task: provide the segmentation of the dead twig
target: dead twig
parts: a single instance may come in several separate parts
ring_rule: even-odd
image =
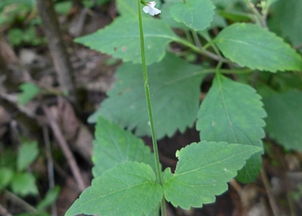
[[[43,106],[43,110],[47,118],[49,125],[52,130],[55,137],[59,145],[63,152],[64,156],[65,156],[70,167],[73,175],[78,185],[80,191],[83,191],[86,187],[85,183],[75,159],[60,129],[52,113],[47,107]]]
[[[55,187],[54,169],[53,157],[52,157],[50,140],[49,139],[49,134],[48,127],[44,125],[43,128],[43,137],[45,145],[45,148],[47,160],[47,167],[49,184],[49,188],[52,189]],[[57,216],[57,210],[56,203],[54,202],[51,207],[52,215],[53,216]]]
[[[76,98],[72,75],[72,68],[68,53],[64,43],[62,35],[59,26],[59,24],[56,13],[54,9],[53,2],[52,0],[37,0],[37,7],[44,26],[44,31],[46,35],[48,42],[49,49],[51,54],[60,85],[63,91],[69,93],[73,102],[76,102]]]
[[[36,213],[37,211],[34,207],[19,197],[17,196],[13,193],[7,190],[4,191],[4,196],[8,199],[15,203],[23,208],[28,212]]]
[[[266,173],[262,167],[261,171],[260,176],[261,174],[261,179],[265,188],[269,203],[274,216],[279,216],[280,214],[279,208],[278,207],[276,203],[276,201],[271,189],[268,178],[266,174]]]

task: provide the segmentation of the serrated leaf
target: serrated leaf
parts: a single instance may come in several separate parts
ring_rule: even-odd
[[[32,195],[36,195],[38,192],[38,190],[35,183],[35,177],[30,173],[18,173],[14,175],[14,176],[11,183],[11,187],[13,191],[14,192],[21,195],[21,196]]]
[[[29,166],[36,158],[38,154],[38,148],[36,140],[31,142],[26,142],[21,145],[18,151],[17,163],[17,167],[19,171],[23,170]]]
[[[215,7],[212,2],[211,0],[185,0],[187,1],[178,2],[172,5],[170,11],[172,16],[176,21],[184,24],[190,28],[196,31],[200,31],[205,29],[210,26],[211,22],[213,21],[214,15],[214,11]]]
[[[14,172],[10,169],[5,167],[1,167],[0,170],[0,191],[8,185],[12,179],[12,178],[14,174]]]
[[[269,22],[271,28],[278,33],[291,42],[293,45],[298,46],[302,43],[302,36],[301,38],[302,32],[301,24],[302,22],[302,1],[300,0],[279,0],[279,1],[273,4],[271,16]]]
[[[204,74],[201,67],[189,64],[182,60],[170,54],[162,62],[153,65],[149,67],[149,79],[155,125],[159,139],[166,135],[171,136],[175,133],[177,129],[183,132],[187,127],[192,125],[196,118],[199,104],[199,85]],[[100,114],[123,127],[127,127],[129,130],[136,129],[136,135],[150,135],[150,129],[146,106],[143,84],[142,70],[140,65],[125,64],[117,70],[116,78],[116,82],[114,86],[108,93],[109,98],[103,101],[99,110],[94,115],[89,118],[90,122],[94,122]]]
[[[178,161],[174,175],[166,171],[165,170],[164,197],[176,207],[178,206],[185,209],[188,209],[192,207],[201,207],[205,204],[214,202],[216,196],[221,194],[227,190],[227,182],[237,175],[237,170],[242,168],[248,158],[262,149],[255,146],[235,144],[230,144],[222,142],[207,142],[206,141],[199,143],[194,143],[182,149],[177,153]]]
[[[152,211],[160,204],[163,194],[161,186],[157,184],[154,172],[150,166],[142,163],[134,162],[126,162],[115,167],[109,170],[102,175],[94,179],[91,186],[82,193],[79,199],[77,199],[66,213],[65,216],[72,216],[80,214],[87,214],[107,216],[118,216],[116,215],[131,216],[147,215]]]
[[[283,93],[274,93],[270,96],[264,97],[265,108],[268,114],[266,121],[267,125],[266,130],[271,138],[275,139],[278,143],[282,145],[285,149],[292,150],[302,151],[302,111],[302,91],[295,90],[291,90]]]
[[[302,58],[299,54],[280,38],[273,33],[256,25],[252,24],[237,23],[226,28],[216,37],[215,42],[226,57],[240,65],[255,69],[263,70],[273,72],[290,70],[297,71],[302,70]]]
[[[118,126],[100,117],[97,122],[95,134],[96,140],[94,141],[93,158],[94,165],[93,170],[93,174],[95,177],[100,176],[103,172],[120,164],[128,161],[132,161],[143,162],[150,165],[152,167],[154,167],[154,160],[153,155],[150,151],[150,148],[145,145],[142,140],[136,137],[129,132],[125,131]]]
[[[212,141],[222,141],[230,143],[236,143],[244,145],[252,145],[262,147],[262,142],[261,140],[265,134],[263,128],[265,124],[263,119],[266,115],[261,99],[261,98],[252,87],[231,80],[221,75],[217,75],[214,80],[211,88],[201,105],[198,115],[197,126],[196,126],[200,133],[201,140]],[[240,181],[245,182],[249,182],[255,179],[259,173],[261,161],[260,156],[254,156],[247,164],[244,170],[239,173]],[[243,173],[249,174],[244,176]]]
[[[140,44],[138,23],[137,19],[133,19],[121,17],[116,19],[113,23],[103,29],[101,29],[92,34],[76,39],[77,42],[89,47],[92,49],[112,55],[113,57],[120,58],[126,62],[141,63],[141,59]],[[169,26],[159,19],[146,18],[143,19],[144,27],[145,45],[145,49],[147,64],[151,64],[155,62],[159,62],[165,56],[166,48],[171,41],[179,39],[169,27]]]
[[[24,83],[20,85],[19,88],[19,89],[23,92],[18,95],[18,101],[21,105],[25,105],[30,101],[36,96],[38,95],[41,90],[39,87],[32,83]]]
[[[172,16],[171,10],[171,6],[175,4],[176,3],[182,2],[182,0],[166,0],[163,5],[162,5],[160,18],[170,26],[174,28],[187,29],[186,25],[185,25],[174,20],[174,18]]]

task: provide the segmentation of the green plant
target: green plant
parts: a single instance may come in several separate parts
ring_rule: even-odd
[[[241,21],[242,17],[231,15],[223,1],[199,0],[168,0],[162,6],[161,20],[142,14],[142,4],[146,7],[149,3],[129,0],[117,0],[117,7],[121,15],[109,26],[92,34],[75,40],[94,49],[122,59],[125,63],[118,69],[116,85],[108,92],[108,97],[101,105],[100,109],[89,118],[89,122],[97,122],[96,127],[93,157],[94,164],[92,185],[83,192],[66,213],[66,216],[70,216],[84,213],[108,216],[124,215],[128,216],[158,215],[160,205],[162,215],[166,215],[165,201],[170,202],[173,206],[188,209],[192,207],[201,207],[205,204],[215,202],[215,196],[227,191],[227,182],[235,177],[240,181],[246,183],[253,181],[257,178],[262,163],[263,145],[265,118],[268,112],[267,127],[268,135],[289,149],[301,150],[301,130],[298,124],[301,120],[300,112],[302,104],[291,99],[300,97],[301,89],[292,92],[273,94],[271,88],[280,88],[261,81],[255,85],[265,98],[265,109],[262,102],[261,97],[251,85],[251,76],[255,72],[264,81],[269,73],[276,73],[280,71],[291,71],[302,72],[302,56],[280,37],[268,30],[266,18],[273,1],[261,1],[258,9],[251,1],[227,3],[234,8],[246,12],[245,20],[256,23],[235,23],[227,26],[227,20]],[[200,142],[191,144],[176,152],[178,162],[174,173],[168,168],[162,172],[157,147],[157,140],[165,136],[171,137],[177,130],[183,131],[192,125],[197,118],[196,127],[200,134]],[[189,49],[202,57],[209,64],[202,66],[192,65],[171,53],[166,54],[170,42],[174,42],[182,49]],[[200,84],[205,76],[212,73],[214,78],[209,91],[199,107]],[[122,128],[135,131],[136,135],[151,135],[154,153],[150,153],[141,140]],[[213,22],[215,13],[215,4],[220,6],[219,16],[220,22]],[[213,39],[211,29],[226,25]],[[176,34],[171,27],[181,29],[184,34]],[[291,121],[292,126],[284,130],[286,121]],[[284,101],[294,103],[283,107]],[[280,113],[284,114],[280,119]]]
[[[29,102],[41,92],[41,89],[36,85],[34,83],[26,82],[27,83],[22,83],[19,87],[22,92],[18,95],[18,101],[21,105],[25,105]]]
[[[31,194],[36,195],[38,192],[35,182],[35,177],[30,173],[25,171],[28,167],[36,158],[38,154],[37,142],[24,142],[20,147],[18,151],[16,164],[8,162],[3,157],[0,173],[1,177],[0,188],[1,189],[8,187],[12,188],[12,191],[23,196]],[[7,155],[4,152],[3,155]]]
[[[29,171],[29,167],[37,158],[39,154],[38,146],[36,141],[27,141],[22,143],[16,154],[13,152],[6,149],[6,150],[0,153],[0,192],[6,190],[6,193],[12,193],[8,191],[15,193],[10,196],[17,196],[25,197],[30,195],[32,196],[36,196],[39,194],[38,189],[36,185],[36,178],[33,173]],[[33,212],[29,214],[26,213],[22,214],[18,214],[18,216],[24,216],[28,215],[35,216],[47,216],[46,210],[57,198],[59,194],[59,187],[55,187],[49,190],[48,190],[44,198],[38,202],[36,208],[33,208]]]

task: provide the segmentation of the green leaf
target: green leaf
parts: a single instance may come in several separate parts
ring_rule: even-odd
[[[272,13],[271,18],[269,23],[271,28],[278,33],[290,41],[293,45],[297,46],[301,45],[302,41],[302,36],[301,38],[302,32],[301,24],[302,22],[302,1],[300,0],[279,0],[279,1],[272,5]]]
[[[214,40],[225,56],[240,65],[255,69],[263,70],[272,72],[289,70],[298,71],[302,69],[302,57],[293,49],[280,38],[273,33],[266,30],[256,25],[252,24],[237,23],[226,28],[219,34],[215,40]]]
[[[143,162],[150,165],[152,167],[154,167],[154,160],[153,155],[150,151],[150,148],[145,145],[142,140],[136,137],[129,132],[125,131],[116,125],[111,123],[103,118],[101,116],[98,120],[96,127],[93,154],[93,160],[94,164],[93,173],[95,177],[100,176],[103,172],[112,168],[120,164],[128,161],[132,161]]]
[[[266,115],[261,99],[261,98],[252,87],[231,80],[221,75],[217,75],[214,80],[212,86],[205,99],[202,103],[198,115],[197,128],[200,132],[201,140],[212,141],[222,141],[230,143],[235,143],[245,145],[252,145],[262,147],[262,142],[261,140],[265,135],[263,128],[266,125],[263,119]],[[244,175],[240,172],[240,176],[239,180],[243,182],[250,182],[256,178],[260,169],[259,165],[261,161],[260,156],[255,156],[247,163],[246,170],[241,171],[249,175]]]
[[[192,207],[201,207],[205,204],[211,203],[215,201],[215,196],[219,195],[227,190],[227,182],[237,175],[237,170],[242,168],[248,158],[252,155],[262,150],[258,147],[248,145],[232,144],[221,142],[208,142],[204,141],[200,143],[194,143],[180,150],[176,155],[179,159],[174,175],[165,170],[164,197],[176,207],[178,206],[185,209],[188,209]]]
[[[152,211],[159,206],[163,195],[162,187],[156,183],[156,177],[151,167],[145,164],[136,162],[127,162],[117,166],[112,169],[107,171],[102,175],[94,179],[91,186],[84,191],[78,199],[77,199],[66,213],[65,216],[72,216],[80,214],[95,214],[105,216],[115,216],[119,215],[128,216],[134,216],[147,215]]]
[[[184,2],[178,2],[172,5],[170,11],[172,16],[176,21],[184,24],[190,28],[196,31],[200,31],[205,29],[210,26],[211,22],[213,21],[214,15],[214,11],[215,7],[212,2],[211,0],[187,0]]]
[[[76,42],[83,44],[95,50],[109,54],[126,62],[141,63],[141,58],[139,34],[138,22],[137,19],[133,19],[122,17],[116,19],[113,23],[103,29],[101,29],[92,34],[76,39]],[[159,19],[149,18],[143,19],[144,25],[145,47],[147,64],[151,64],[155,62],[159,62],[165,56],[166,48],[171,41],[179,39],[169,27],[169,26]]]
[[[123,17],[130,16],[137,17],[137,1],[131,0],[116,0],[116,3],[117,9]]]
[[[53,188],[49,190],[43,200],[39,202],[39,204],[37,206],[37,210],[40,211],[44,210],[45,209],[49,206],[53,204],[55,202],[59,195],[60,189],[60,188],[56,186],[56,187]]]
[[[266,129],[270,137],[274,139],[286,149],[291,150],[295,150],[302,151],[302,111],[302,91],[295,90],[291,90],[283,93],[274,93],[270,96],[264,97],[265,108],[268,114],[266,121],[267,125]]]
[[[11,181],[14,174],[12,170],[5,167],[1,167],[3,168],[0,168],[0,191],[8,185]]]
[[[21,105],[25,105],[30,101],[36,96],[38,95],[41,90],[39,87],[32,83],[24,83],[20,85],[19,88],[19,89],[23,92],[18,95],[18,101]]]
[[[173,16],[172,18],[172,13],[171,11],[172,7],[175,3],[179,3],[183,1],[181,0],[166,0],[163,5],[162,4],[160,18],[166,23],[170,26],[174,28],[187,29],[187,27],[182,23],[180,23],[174,20]]]
[[[177,129],[182,132],[195,121],[198,110],[199,102],[199,88],[201,80],[204,74],[201,67],[189,64],[182,60],[170,54],[162,62],[153,65],[149,67],[149,79],[155,125],[159,139],[166,135],[171,136],[175,133]],[[150,135],[150,128],[148,122],[148,118],[146,106],[141,65],[124,64],[119,69],[116,75],[116,82],[114,86],[108,93],[109,98],[103,101],[100,109],[94,115],[89,118],[90,122],[95,122],[98,116],[102,115],[123,127],[127,127],[130,131],[136,128],[136,135]]]
[[[14,175],[14,176],[11,183],[11,187],[14,192],[21,195],[22,196],[30,195],[30,194],[34,195],[38,194],[38,190],[35,183],[35,177],[30,173],[18,173]]]
[[[25,169],[35,160],[38,155],[38,148],[36,140],[31,142],[27,142],[22,144],[19,149],[18,152],[17,163],[17,167],[19,171],[21,171]]]

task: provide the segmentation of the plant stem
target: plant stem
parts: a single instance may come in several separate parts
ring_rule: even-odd
[[[257,9],[253,3],[249,0],[246,0],[246,2],[248,6],[254,14],[257,22],[259,23],[261,27],[266,28],[267,28],[267,25],[265,16],[262,16],[262,15]]]
[[[229,61],[228,60],[213,53],[204,49],[205,48],[200,48],[198,47],[186,40],[179,38],[176,42],[180,43],[181,44],[190,48],[195,52],[206,56],[217,61],[221,61],[225,63],[229,63]]]
[[[202,44],[201,43],[197,32],[193,30],[192,29],[192,33],[194,40],[196,46],[201,49],[202,48]]]
[[[152,108],[150,90],[149,84],[148,69],[146,65],[145,48],[144,36],[143,25],[141,8],[141,4],[140,0],[137,0],[138,4],[138,15],[139,27],[140,37],[141,57],[143,74],[145,95],[149,121],[151,129],[152,143],[153,147],[156,172],[156,177],[157,181],[161,186],[163,183],[163,179],[162,175],[160,162],[159,157],[159,153],[157,143],[157,138],[155,129],[154,124]],[[161,205],[161,214],[162,216],[166,216],[166,209],[165,202],[166,201],[162,200]]]

